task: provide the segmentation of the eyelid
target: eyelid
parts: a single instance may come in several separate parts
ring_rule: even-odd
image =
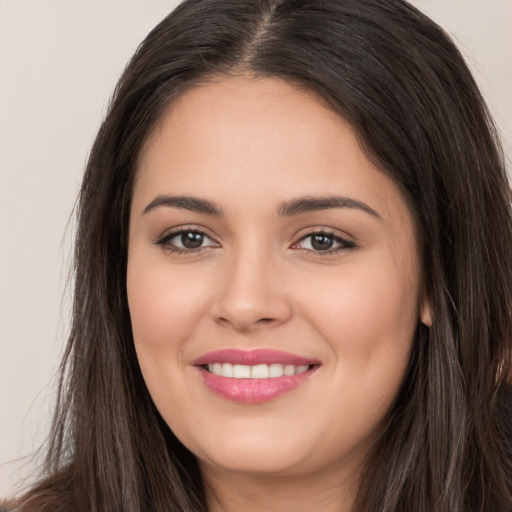
[[[356,242],[350,237],[341,235],[341,234],[331,228],[321,227],[316,227],[314,228],[310,228],[309,232],[302,234],[298,240],[292,244],[291,248],[297,250],[301,250],[308,253],[322,256],[325,255],[332,255],[340,251],[354,249],[357,247]],[[316,235],[323,235],[331,238],[336,241],[339,245],[336,247],[324,250],[317,250],[298,247],[298,245],[308,238],[315,236]]]
[[[182,226],[178,226],[166,231],[151,242],[158,245],[171,252],[180,253],[193,253],[215,247],[220,247],[220,243],[215,240],[214,236],[210,235],[207,231],[209,231],[201,226],[193,225],[186,225]],[[214,243],[196,248],[188,248],[168,245],[171,240],[187,232],[191,232],[200,234]]]

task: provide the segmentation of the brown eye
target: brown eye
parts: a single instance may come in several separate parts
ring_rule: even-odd
[[[311,233],[305,236],[291,248],[295,249],[300,249],[315,253],[324,253],[331,254],[341,250],[352,249],[356,247],[355,243],[351,241],[334,234],[326,232],[317,232],[315,233]]]
[[[196,249],[202,246],[204,239],[204,234],[197,232],[189,231],[181,234],[181,244],[184,248],[191,249]]]
[[[311,246],[314,250],[319,251],[323,251],[331,249],[334,243],[333,236],[328,236],[324,234],[317,234],[312,236],[311,237]]]
[[[219,245],[207,235],[201,231],[191,230],[181,230],[166,235],[155,242],[157,244],[172,252],[176,252],[183,253],[196,251],[213,247],[219,247]]]

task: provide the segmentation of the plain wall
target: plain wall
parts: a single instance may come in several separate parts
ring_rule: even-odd
[[[116,81],[127,61],[147,32],[177,4],[177,0],[90,0],[86,3],[63,0],[0,0],[0,394],[0,496],[11,494],[33,468],[37,460],[29,456],[42,442],[47,431],[54,397],[54,377],[67,334],[70,298],[67,286],[74,223],[69,221],[88,152]],[[453,34],[473,70],[501,130],[509,161],[512,155],[512,0],[413,0],[414,4]]]

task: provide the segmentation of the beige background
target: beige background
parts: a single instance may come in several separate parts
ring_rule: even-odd
[[[88,151],[114,85],[126,62],[145,35],[178,2],[167,0],[89,0],[85,2],[66,0],[0,0],[0,390],[0,496],[9,495],[38,460],[29,456],[41,443],[47,430],[53,397],[54,376],[67,331],[70,294],[66,290],[73,226],[68,223]],[[413,0],[414,4],[453,34],[476,75],[502,133],[509,161],[512,155],[512,0]]]

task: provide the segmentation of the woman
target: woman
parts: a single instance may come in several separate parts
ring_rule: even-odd
[[[91,153],[80,196],[73,326],[66,356],[44,479],[20,501],[19,510],[139,510],[450,511],[512,511],[510,427],[507,423],[510,379],[512,225],[509,189],[498,144],[485,105],[458,51],[438,27],[402,0],[276,1],[189,0],[182,4],[148,35],[125,71]]]

